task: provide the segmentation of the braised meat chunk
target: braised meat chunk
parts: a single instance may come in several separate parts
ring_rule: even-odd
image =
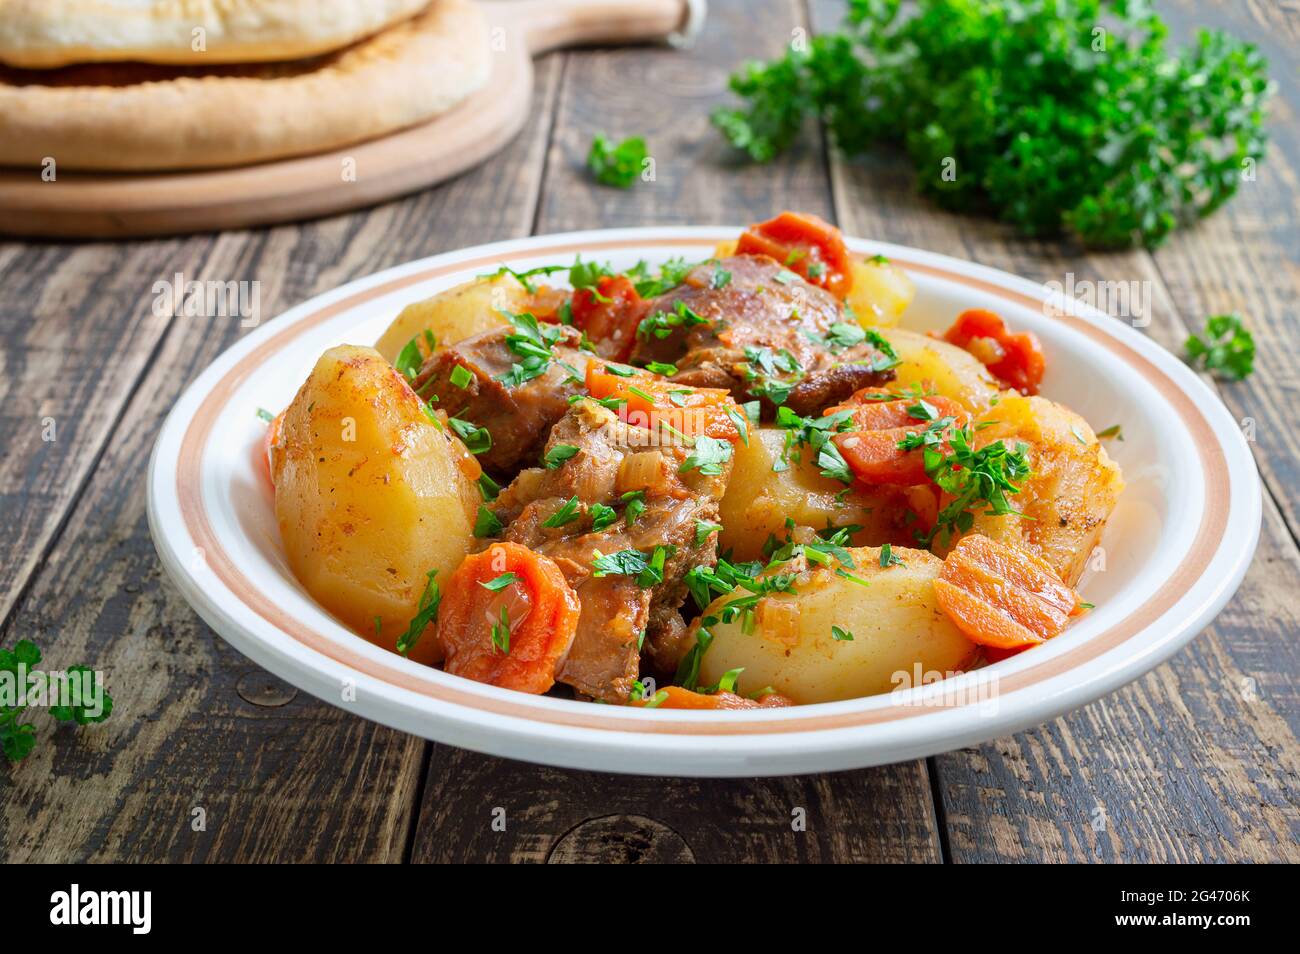
[[[505,526],[502,539],[524,545],[557,561],[583,606],[572,646],[555,677],[587,696],[610,702],[625,702],[639,673],[640,653],[652,623],[667,624],[687,595],[682,579],[692,567],[716,561],[716,535],[698,533],[700,525],[717,523],[718,504],[732,467],[729,450],[715,463],[701,465],[699,452],[687,442],[667,442],[650,430],[630,424],[596,401],[580,400],[552,430],[543,455],[550,466],[525,470],[500,494],[494,513]]]
[[[472,428],[478,428],[479,446],[472,446],[484,468],[500,472],[511,472],[521,464],[534,461],[552,425],[568,411],[570,397],[580,393],[589,356],[578,348],[581,336],[573,327],[539,323],[526,314],[514,318],[514,327],[488,331],[435,351],[426,361],[412,384],[418,394],[454,419],[453,425],[463,439]]]
[[[882,384],[894,378],[888,345],[845,314],[838,298],[765,255],[738,255],[695,267],[680,285],[656,299],[638,329],[638,343],[631,359],[636,363],[672,363],[678,369],[672,380],[691,386],[728,389],[739,403],[760,398],[768,418],[783,404],[802,415],[815,414],[862,388]]]

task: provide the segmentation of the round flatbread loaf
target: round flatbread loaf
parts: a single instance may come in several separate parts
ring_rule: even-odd
[[[339,49],[417,13],[428,5],[429,0],[3,0],[0,4],[0,63],[23,68],[51,68],[77,63],[123,61],[174,64],[259,62],[302,58]]]
[[[341,51],[306,60],[209,68],[114,64],[89,65],[39,72],[0,69],[0,165],[37,166],[53,158],[56,169],[135,171],[230,166],[326,151],[383,135],[441,115],[487,82],[491,65],[487,22],[471,0],[436,0],[422,13]]]

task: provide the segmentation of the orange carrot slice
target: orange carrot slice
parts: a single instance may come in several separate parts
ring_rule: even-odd
[[[774,692],[770,692],[757,699],[750,699],[731,692],[721,691],[711,694],[699,693],[677,686],[668,686],[647,698],[631,703],[640,707],[648,707],[655,697],[663,695],[656,708],[702,710],[769,708],[785,707],[793,704],[789,699]]]
[[[736,443],[741,437],[735,420],[745,421],[744,413],[725,389],[693,388],[674,383],[650,372],[634,368],[631,375],[621,375],[608,371],[604,362],[596,360],[588,363],[585,381],[589,393],[596,399],[613,399],[625,402],[620,411],[628,423],[654,430],[667,426],[691,437],[703,435]]]
[[[575,593],[554,561],[521,545],[504,542],[467,557],[447,581],[439,613],[437,634],[446,652],[445,671],[484,683],[536,694],[548,691],[554,683],[555,668],[569,649],[575,635],[581,606]]]
[[[908,434],[924,432],[934,419],[954,418],[952,426],[962,426],[969,419],[961,406],[953,400],[938,396],[902,398],[883,391],[865,389],[852,395],[845,403],[827,409],[824,413],[829,415],[846,410],[851,410],[855,430],[836,433],[832,438],[855,476],[864,483],[912,486],[928,482],[923,449],[903,450],[898,445]]]
[[[1060,634],[1080,607],[1079,595],[1063,583],[1048,564],[1029,552],[994,541],[981,534],[965,536],[948,555],[934,587],[938,605],[968,638],[977,643],[998,649],[1008,649],[1035,645]]]

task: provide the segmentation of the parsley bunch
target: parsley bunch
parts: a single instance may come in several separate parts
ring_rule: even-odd
[[[747,103],[715,112],[713,122],[733,144],[758,161],[767,161],[793,143],[810,114],[820,116],[840,148],[854,156],[889,141],[903,146],[916,167],[918,189],[949,209],[993,213],[1031,236],[1073,231],[1089,246],[1157,245],[1176,227],[1212,212],[1233,195],[1241,178],[1265,154],[1264,108],[1272,89],[1265,60],[1253,46],[1217,31],[1202,31],[1191,47],[1173,51],[1166,46],[1166,24],[1140,0],[917,0],[905,9],[902,0],[852,0],[842,31],[814,38],[808,48],[768,64],[750,63],[732,77],[731,88]]]

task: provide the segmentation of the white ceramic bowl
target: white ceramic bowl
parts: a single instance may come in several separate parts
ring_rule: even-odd
[[[1173,653],[1208,623],[1240,584],[1257,543],[1262,499],[1253,459],[1235,422],[1216,396],[1180,362],[1129,326],[1084,306],[1050,309],[1045,288],[1002,272],[910,248],[856,240],[855,251],[885,254],[908,271],[919,289],[905,326],[922,330],[943,328],[965,307],[986,307],[1041,338],[1049,363],[1043,393],[1079,411],[1098,429],[1121,423],[1125,440],[1107,446],[1123,467],[1127,488],[1104,535],[1105,565],[1086,574],[1079,589],[1097,608],[1049,643],[979,671],[874,697],[778,710],[693,712],[619,708],[520,694],[464,680],[387,653],[349,631],[311,600],[287,568],[275,523],[271,493],[259,470],[264,425],[255,411],[286,407],[323,350],[340,343],[372,344],[402,306],[507,263],[517,270],[548,263],[570,263],[576,253],[623,267],[680,255],[701,260],[739,228],[652,228],[569,233],[482,246],[416,261],[355,281],[300,305],[252,332],[216,360],[181,396],[158,436],[149,471],[149,523],[164,567],[199,614],[239,651],[292,684],[364,717],[428,738],[496,755],[563,766],[648,774],[742,776],[837,770],[924,756],[1004,735],[1076,708],[1142,675]]]

